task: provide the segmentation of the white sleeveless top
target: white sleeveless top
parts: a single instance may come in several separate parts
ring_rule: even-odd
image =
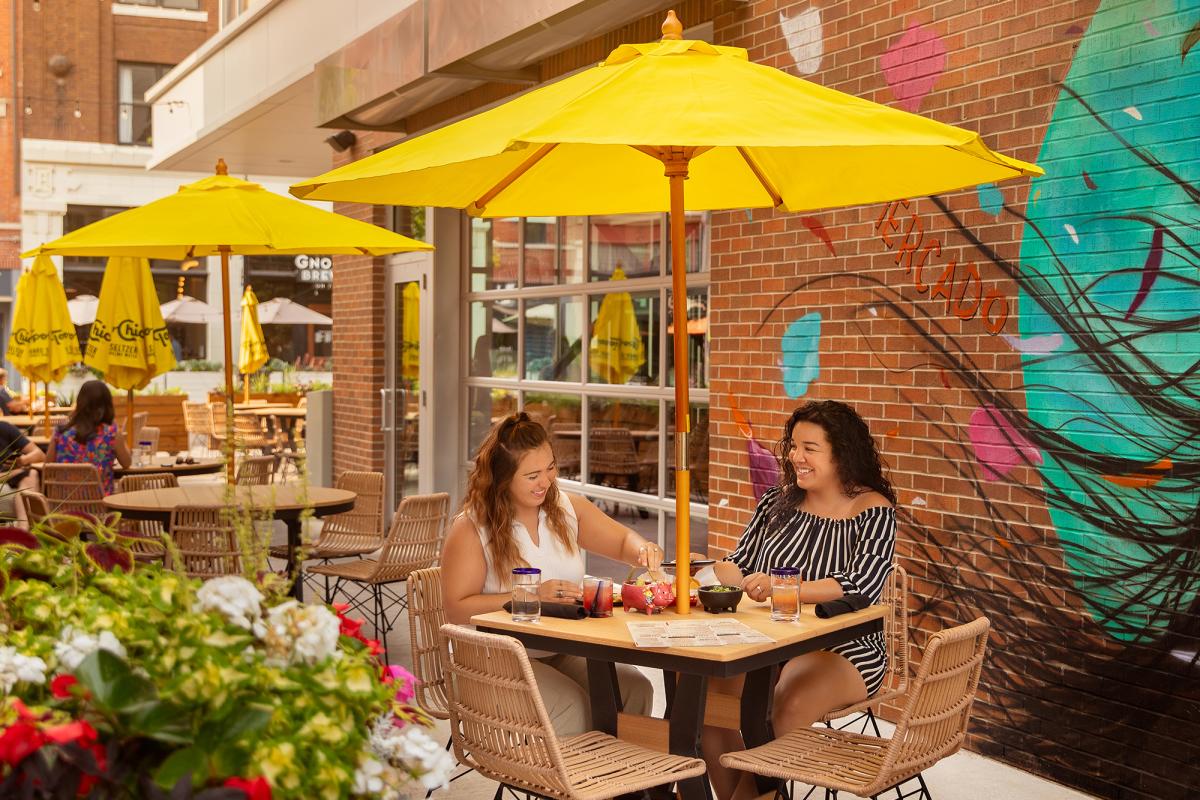
[[[570,537],[575,546],[574,554],[564,550],[549,527],[548,518],[544,510],[539,509],[538,533],[539,545],[534,544],[525,525],[514,520],[513,533],[521,556],[527,564],[541,570],[542,581],[553,579],[569,581],[575,584],[582,584],[585,572],[582,552],[578,545],[578,520],[574,509],[565,492],[560,488],[558,492],[558,503],[565,513]],[[510,591],[511,575],[500,576],[496,574],[489,550],[490,531],[472,518],[483,548],[487,572],[481,594],[500,594]]]

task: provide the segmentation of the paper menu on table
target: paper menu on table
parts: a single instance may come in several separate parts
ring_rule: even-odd
[[[718,620],[626,622],[635,646],[641,648],[718,646],[728,644],[748,644],[772,642],[772,638],[734,619]]]

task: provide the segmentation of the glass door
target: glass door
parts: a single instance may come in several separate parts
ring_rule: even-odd
[[[426,339],[428,296],[428,271],[431,261],[426,254],[407,254],[392,263],[388,292],[388,380],[382,392],[382,428],[385,440],[385,476],[388,511],[394,510],[404,497],[422,492],[423,454],[420,444],[423,413],[427,407],[428,393],[423,381],[424,363],[422,342]]]

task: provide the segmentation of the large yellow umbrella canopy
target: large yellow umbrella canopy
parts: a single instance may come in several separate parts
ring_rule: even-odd
[[[267,363],[269,355],[263,332],[258,317],[258,300],[251,287],[247,285],[241,300],[241,330],[238,365],[238,371],[243,375],[248,390],[250,374],[255,372]]]
[[[789,211],[846,206],[929,194],[1041,173],[1038,167],[990,151],[976,133],[847,95],[749,61],[745,50],[682,39],[682,24],[669,13],[662,42],[620,45],[600,64],[474,116],[291,187],[299,197],[402,205],[458,207],[483,217],[581,215],[671,211],[671,241],[684,241],[684,210],[771,207]],[[688,388],[685,336],[675,336],[677,515],[678,609],[687,612],[689,474],[687,470]],[[683,247],[672,247],[674,319],[686,319],[686,278]]]
[[[82,359],[74,326],[70,319],[65,292],[53,262],[47,255],[40,254],[35,259],[31,270],[19,277],[13,323],[7,347],[7,358],[29,381],[46,383],[61,380],[68,368]]]
[[[589,370],[611,384],[625,384],[645,363],[645,350],[631,295],[627,292],[618,292],[604,296],[593,324],[592,337],[589,348]],[[625,280],[626,276],[621,268],[617,267],[610,279],[614,281]]]
[[[173,194],[83,227],[42,246],[39,250],[54,255],[107,256],[119,255],[179,260],[210,255],[221,255],[224,303],[226,386],[227,396],[232,397],[232,352],[228,295],[228,256],[233,255],[317,254],[357,254],[376,255],[432,249],[431,245],[270,192],[258,184],[229,176],[223,161],[219,161],[216,174],[182,187]]]

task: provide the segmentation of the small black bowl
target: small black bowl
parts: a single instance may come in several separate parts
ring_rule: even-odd
[[[708,613],[719,613],[723,611],[735,611],[743,596],[742,588],[714,585],[702,587],[698,590],[699,601]]]

